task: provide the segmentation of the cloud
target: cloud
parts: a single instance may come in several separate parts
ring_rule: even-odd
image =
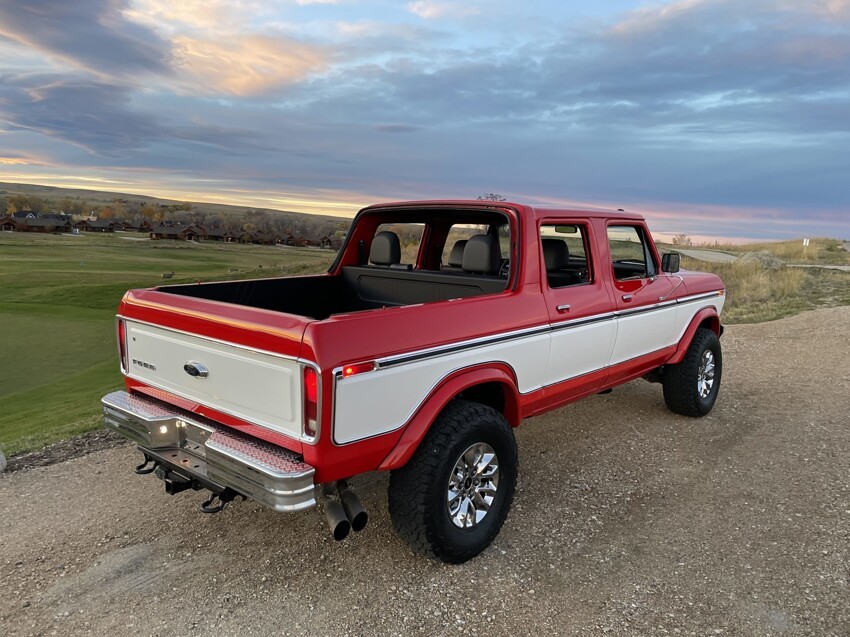
[[[126,19],[123,13],[129,3],[125,0],[92,0],[68,2],[64,0],[29,0],[23,3],[15,0],[0,0],[0,35],[63,60],[73,65],[100,74],[129,77],[142,73],[169,74],[170,45],[156,33],[145,27]]]
[[[374,130],[384,133],[391,133],[395,134],[402,133],[408,133],[417,132],[423,129],[423,127],[406,124],[380,124],[374,126]]]
[[[410,12],[424,19],[433,19],[449,17],[468,16],[480,13],[480,9],[469,4],[471,2],[426,0],[417,0],[407,4],[406,7]]]
[[[130,19],[169,37],[176,33],[192,32],[196,34],[201,33],[208,35],[223,30],[232,32],[243,30],[253,17],[264,16],[270,4],[259,0],[135,0],[123,13]]]
[[[321,70],[327,64],[320,48],[277,37],[273,38],[259,35],[242,36],[235,34],[216,40],[179,36],[174,39],[180,73],[192,88],[205,92],[222,93],[238,96],[255,96],[275,91],[305,78],[308,74]]]
[[[9,166],[46,166],[48,164],[41,160],[30,156],[27,156],[14,153],[8,153],[4,155],[0,155],[0,165]]]
[[[12,131],[26,131],[71,143],[94,155],[113,161],[135,156],[155,143],[164,143],[176,140],[226,149],[228,153],[272,150],[265,135],[258,131],[197,121],[175,122],[134,107],[132,88],[91,79],[83,76],[73,77],[39,74],[0,77],[0,118]]]
[[[86,70],[111,83],[141,84],[140,75],[148,75],[144,83],[149,86],[151,76],[160,76],[156,85],[213,94],[252,96],[275,91],[324,68],[326,55],[322,48],[277,35],[262,34],[250,29],[235,30],[240,23],[239,8],[253,7],[253,0],[227,3],[188,1],[164,3],[156,0],[147,0],[139,6],[131,6],[128,0],[97,0],[74,2],[59,0],[39,0],[22,4],[7,0],[0,0],[0,35]]]
[[[129,108],[130,92],[128,88],[82,77],[71,79],[55,76],[34,76],[0,77],[0,117],[14,129],[22,129],[73,143],[93,153],[114,155],[142,146],[146,140],[159,134],[160,125],[154,116],[133,111]]]
[[[51,75],[59,48],[51,31],[29,17],[31,48],[0,42],[0,53],[21,52],[3,66],[15,72],[0,77],[0,120],[8,122],[3,148],[20,148],[95,171],[159,171],[161,180],[185,179],[194,188],[227,181],[230,195],[250,192],[310,193],[327,201],[336,195],[366,199],[467,196],[493,191],[539,200],[564,198],[632,209],[672,211],[658,222],[673,223],[673,211],[684,211],[690,235],[722,222],[725,235],[736,225],[735,210],[753,216],[752,229],[776,219],[772,232],[789,232],[793,221],[823,215],[823,225],[845,210],[847,150],[850,134],[850,0],[750,0],[682,0],[589,21],[576,20],[570,3],[528,3],[520,20],[506,2],[495,2],[472,21],[465,18],[483,3],[415,2],[377,13],[373,4],[348,2],[331,13],[251,0],[135,0],[133,6],[99,0],[85,12],[95,23],[121,37],[135,29],[151,34],[155,64],[135,66],[109,59],[109,50],[85,58],[69,43],[63,58],[88,71]],[[73,41],[90,32],[72,20]]]

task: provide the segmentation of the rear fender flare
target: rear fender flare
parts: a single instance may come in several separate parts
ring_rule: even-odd
[[[426,398],[413,416],[404,427],[404,431],[398,442],[379,466],[379,470],[391,470],[404,466],[416,450],[437,417],[451,400],[466,389],[487,383],[497,383],[502,386],[505,402],[504,416],[513,427],[519,426],[521,419],[516,377],[513,369],[505,363],[495,362],[482,364],[457,370],[444,378]]]
[[[670,365],[677,364],[683,359],[693,339],[697,329],[705,322],[708,322],[708,327],[719,336],[722,334],[722,328],[717,310],[713,305],[702,309],[693,317],[688,327],[679,341],[676,351],[670,359],[665,363]]]

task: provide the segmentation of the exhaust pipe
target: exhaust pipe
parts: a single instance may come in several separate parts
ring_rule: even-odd
[[[338,499],[327,497],[324,503],[326,517],[333,536],[336,541],[341,541],[347,537],[351,528],[351,524],[342,505]]]
[[[358,532],[364,529],[368,521],[368,514],[362,505],[356,494],[350,488],[346,487],[339,491],[340,499],[346,515],[351,524],[351,529]]]

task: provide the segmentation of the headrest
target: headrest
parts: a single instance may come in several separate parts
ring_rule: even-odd
[[[472,236],[468,241],[464,249],[462,265],[462,269],[467,272],[490,274],[498,274],[501,260],[501,254],[497,239],[491,235],[483,234]]]
[[[399,263],[401,258],[400,238],[394,232],[388,231],[383,231],[376,234],[371,245],[369,260],[372,264],[386,266]]]
[[[448,258],[448,265],[456,267],[462,267],[463,261],[464,250],[467,243],[467,239],[463,239],[456,242],[453,247]]]
[[[560,239],[550,238],[543,238],[542,243],[545,266],[547,271],[556,271],[565,268],[569,262],[569,251],[566,242]]]

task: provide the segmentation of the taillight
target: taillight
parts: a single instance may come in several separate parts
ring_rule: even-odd
[[[316,370],[311,367],[305,366],[303,369],[303,389],[304,395],[303,406],[303,429],[305,436],[312,438],[316,437],[318,426],[318,376]]]
[[[117,319],[117,336],[119,355],[120,365],[122,373],[127,373],[128,369],[128,362],[126,341],[125,324],[124,319]]]

